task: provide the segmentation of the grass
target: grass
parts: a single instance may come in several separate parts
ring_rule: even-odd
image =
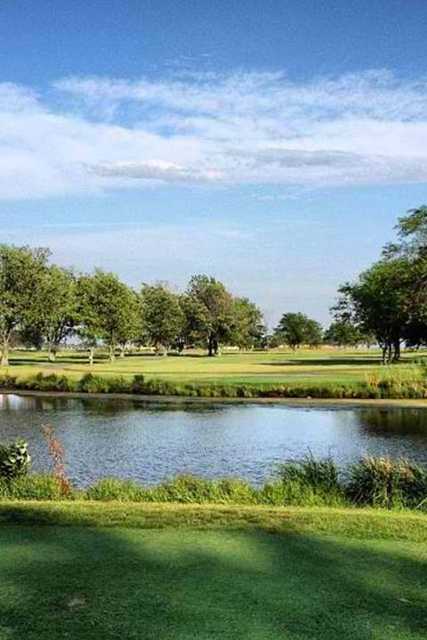
[[[65,638],[84,640],[134,639],[179,640],[323,640],[353,639],[421,640],[427,633],[427,588],[425,580],[427,556],[427,517],[369,510],[315,509],[173,505],[74,503],[33,503],[0,504],[0,640],[57,640]]]
[[[317,381],[324,383],[356,382],[365,380],[367,375],[382,371],[379,351],[347,351],[335,349],[321,349],[323,350],[254,352],[244,353],[227,353],[211,359],[201,352],[182,355],[165,357],[146,354],[128,355],[124,358],[117,358],[113,364],[108,361],[106,354],[99,353],[93,368],[89,366],[85,353],[65,351],[60,353],[55,363],[48,362],[46,353],[29,351],[12,352],[8,373],[22,378],[38,372],[64,374],[76,380],[90,371],[103,376],[122,376],[129,378],[142,373],[147,379],[154,378],[177,383],[190,382],[210,382],[239,384],[244,383],[280,383],[297,382],[306,383]],[[420,353],[405,354],[398,369],[409,369],[412,361],[420,357]]]
[[[300,461],[282,464],[275,479],[257,488],[246,481],[236,478],[214,480],[190,475],[181,475],[152,486],[143,485],[133,481],[116,478],[104,478],[85,489],[74,489],[61,470],[61,475],[19,475],[15,477],[0,478],[0,498],[12,500],[69,500],[114,501],[138,503],[144,502],[210,504],[297,506],[368,506],[391,509],[409,509],[427,511],[427,467],[399,459],[366,457],[342,471],[332,459],[317,460],[310,456]]]
[[[291,353],[285,352],[226,354],[216,358],[209,358],[200,354],[163,357],[140,354],[128,356],[111,364],[101,354],[92,368],[86,362],[83,354],[64,352],[55,364],[49,363],[44,353],[18,352],[12,355],[10,366],[0,371],[0,387],[11,389],[97,393],[138,393],[146,395],[166,395],[229,398],[277,397],[290,398],[364,398],[369,399],[394,398],[423,399],[427,397],[427,384],[426,369],[414,364],[421,354],[407,354],[399,365],[384,367],[379,364],[379,354],[375,352],[347,352],[326,350]]]

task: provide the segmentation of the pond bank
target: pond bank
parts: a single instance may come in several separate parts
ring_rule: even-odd
[[[414,408],[427,409],[427,399],[394,399],[377,398],[373,399],[341,398],[310,398],[258,397],[247,398],[235,397],[207,397],[168,395],[151,395],[124,393],[98,393],[55,391],[44,391],[13,389],[0,389],[0,395],[12,395],[24,397],[34,397],[47,398],[51,397],[77,399],[116,400],[130,400],[145,403],[190,405],[223,404],[231,405],[252,404],[262,405],[269,404],[278,404],[288,406],[303,406],[310,407],[323,406],[334,407],[345,406],[349,407],[368,406]]]

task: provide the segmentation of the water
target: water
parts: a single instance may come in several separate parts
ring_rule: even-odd
[[[33,459],[33,470],[39,472],[49,470],[49,460],[40,425],[48,423],[53,426],[66,451],[68,473],[77,486],[85,486],[106,475],[128,478],[151,484],[184,472],[212,478],[238,476],[258,484],[271,477],[280,462],[299,459],[310,451],[316,457],[332,456],[338,463],[344,465],[366,455],[403,457],[427,464],[427,410],[415,408],[335,407],[240,404],[176,405],[143,403],[135,401],[26,397],[0,395],[0,443],[22,437],[28,441]]]

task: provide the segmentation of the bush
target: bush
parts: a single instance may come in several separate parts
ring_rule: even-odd
[[[86,393],[109,393],[109,386],[108,379],[104,377],[100,376],[96,376],[91,373],[86,373],[80,380],[78,384],[78,391]]]
[[[427,469],[405,460],[392,460],[388,458],[382,458],[366,457],[356,464],[351,466],[349,482],[346,490],[349,497],[355,504],[387,508],[400,507],[417,508],[427,504]]]
[[[145,392],[145,380],[143,375],[142,374],[138,374],[133,377],[133,380],[131,386],[131,392],[135,394],[144,394]]]
[[[35,375],[18,383],[18,387],[23,388],[27,390],[44,391],[71,392],[76,390],[76,383],[72,380],[63,375],[60,376],[54,373],[46,375],[40,372]]]
[[[6,374],[0,376],[0,388],[5,389],[15,389],[17,386],[17,378],[6,373]]]
[[[0,445],[0,477],[9,480],[25,475],[28,471],[31,462],[31,458],[28,451],[28,446],[26,442],[22,440],[17,440],[16,442],[10,445]]]

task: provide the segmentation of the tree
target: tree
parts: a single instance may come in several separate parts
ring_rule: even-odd
[[[322,326],[316,321],[309,318],[304,314],[300,313],[285,313],[282,317],[278,325],[275,330],[275,335],[294,350],[303,344],[312,346],[316,346],[320,344],[322,340]]]
[[[233,306],[232,310],[233,316],[233,327],[231,332],[230,341],[241,349],[248,349],[261,345],[265,334],[265,327],[262,313],[258,307],[247,298],[240,298],[238,297],[233,299]]]
[[[135,293],[114,274],[97,269],[93,275],[80,277],[78,285],[79,315],[81,322],[79,329],[79,333],[88,344],[90,351],[89,357],[92,364],[93,360],[93,351],[99,340],[108,346],[110,361],[114,361],[117,346],[124,341],[134,336],[137,320],[137,306]]]
[[[340,288],[341,297],[335,309],[336,317],[340,319],[355,322],[362,331],[374,334],[383,352],[383,362],[399,361],[401,345],[404,341],[407,345],[418,346],[427,342],[427,207],[423,206],[411,210],[397,221],[397,242],[385,244],[382,258],[369,269],[360,275],[355,283],[347,283]]]
[[[383,352],[383,362],[390,362],[399,360],[401,343],[405,336],[405,330],[411,318],[408,294],[412,285],[412,275],[407,259],[398,257],[383,259],[376,263],[372,267],[361,274],[355,283],[348,283],[339,288],[340,297],[337,305],[334,309],[337,319],[352,322],[362,331],[374,335]]]
[[[42,248],[18,247],[14,246],[0,245],[0,347],[1,357],[0,362],[2,366],[7,366],[9,361],[9,353],[10,345],[13,334],[24,329],[37,321],[37,317],[40,306],[40,294],[42,283],[46,273],[49,250]]]
[[[327,344],[339,346],[355,346],[361,343],[364,337],[359,328],[350,322],[345,320],[331,322],[329,328],[325,331],[324,338],[324,342]]]
[[[413,346],[419,346],[427,343],[427,206],[422,206],[408,211],[406,216],[399,218],[397,226],[398,242],[389,244],[385,246],[383,253],[385,259],[392,259],[399,258],[407,261],[407,268],[411,275],[411,281],[407,293],[407,304],[410,317],[404,335],[406,344]]]
[[[218,355],[220,344],[230,339],[233,327],[233,298],[222,283],[211,277],[204,275],[196,275],[191,278],[185,295],[182,300],[182,305],[185,315],[185,338],[187,342],[194,342],[207,347],[209,356]]]
[[[383,250],[383,257],[388,258],[400,257],[405,256],[411,258],[427,257],[427,206],[423,205],[417,208],[409,210],[406,215],[399,218],[396,226],[398,237],[398,242],[386,244]]]
[[[36,346],[43,344],[47,344],[49,361],[54,361],[60,344],[72,333],[77,320],[76,282],[72,271],[53,265],[48,267],[40,283],[38,294],[38,307],[35,319],[29,326],[24,326],[23,335]]]
[[[182,332],[184,323],[184,314],[180,304],[179,297],[168,289],[165,285],[161,284],[149,286],[144,284],[141,293],[142,326],[144,336],[157,350],[164,349],[165,356],[171,345],[175,343]]]

